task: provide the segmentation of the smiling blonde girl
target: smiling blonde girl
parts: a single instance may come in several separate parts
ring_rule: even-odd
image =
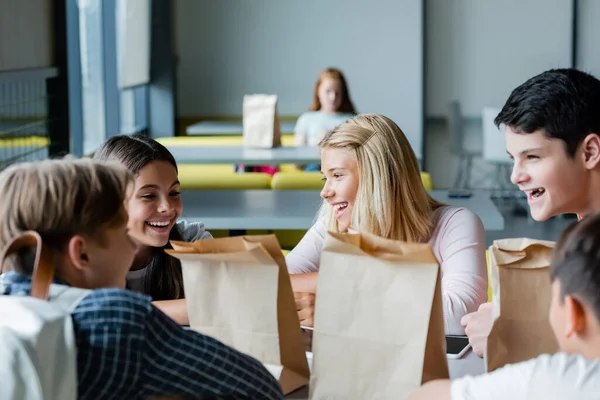
[[[317,223],[310,229],[298,245],[286,258],[298,304],[299,316],[304,326],[311,323],[320,256],[326,231],[343,232],[353,229],[400,241],[429,243],[441,267],[445,325],[447,334],[465,334],[460,322],[462,316],[477,309],[487,298],[487,276],[485,256],[485,235],[481,220],[469,210],[445,205],[431,198],[422,184],[417,159],[406,137],[399,127],[389,118],[375,114],[363,114],[345,122],[327,134],[319,144],[322,151],[321,169],[325,182],[321,195],[323,202]]]

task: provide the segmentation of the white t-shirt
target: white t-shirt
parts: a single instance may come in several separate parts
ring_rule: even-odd
[[[204,224],[201,222],[189,222],[181,220],[176,223],[175,229],[178,229],[182,239],[182,241],[191,242],[202,239],[212,238],[212,236],[205,228]],[[144,292],[143,283],[145,275],[148,269],[147,266],[141,269],[133,271],[129,271],[127,274],[127,288],[130,290],[142,293]]]
[[[306,144],[310,146],[316,146],[327,131],[331,130],[354,116],[351,114],[345,113],[327,114],[320,111],[304,112],[298,119],[294,130],[295,136],[306,136]]]
[[[588,360],[579,355],[568,355],[564,353],[558,353],[554,355],[543,355],[531,360],[521,363],[508,365],[491,373],[473,377],[469,376],[451,381],[451,400],[492,400],[499,399],[517,400],[534,399],[547,400],[583,400],[600,399],[600,359]]]

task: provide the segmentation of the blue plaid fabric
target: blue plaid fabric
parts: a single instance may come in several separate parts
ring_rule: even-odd
[[[153,306],[148,296],[120,289],[99,289],[86,296],[72,314],[77,344],[78,399],[138,399],[155,396],[193,398],[260,399],[283,399],[280,385],[259,362],[211,338],[181,327]],[[13,272],[8,272],[0,276],[0,295],[29,295],[31,277]]]

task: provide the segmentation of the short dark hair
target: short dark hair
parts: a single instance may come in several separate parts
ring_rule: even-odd
[[[543,128],[546,137],[560,139],[565,143],[566,150],[569,156],[573,157],[577,149],[588,134],[593,133],[600,134],[600,81],[591,75],[575,69],[552,69],[533,77],[514,89],[494,122],[498,126],[505,124],[518,133],[532,133]]]
[[[557,243],[554,251],[550,267],[550,276],[552,281],[558,279],[561,287],[561,299],[568,295],[576,297],[591,307],[596,317],[600,322],[600,214],[594,214],[579,222],[575,222],[564,231]]]

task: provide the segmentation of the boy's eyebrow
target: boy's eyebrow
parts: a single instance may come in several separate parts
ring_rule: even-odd
[[[519,153],[521,155],[525,155],[529,153],[538,151],[543,150],[540,148],[529,148],[524,150]]]
[[[543,149],[541,148],[528,148],[530,149],[526,149],[520,152],[519,151],[519,155],[525,155],[532,152],[540,151]],[[506,153],[511,157],[512,157],[512,155],[507,149]]]

